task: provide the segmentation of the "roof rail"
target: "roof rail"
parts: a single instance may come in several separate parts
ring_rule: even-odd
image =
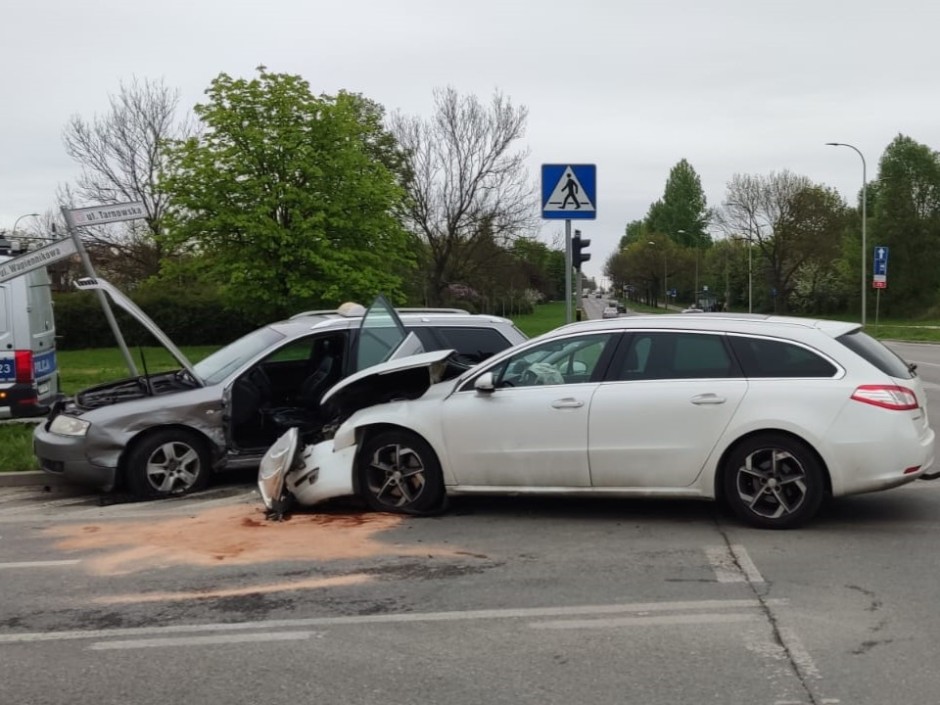
[[[304,311],[290,316],[289,320],[310,316],[319,316],[333,314],[337,314],[337,309],[333,309],[323,310],[314,310]]]
[[[470,315],[467,310],[456,308],[439,308],[417,307],[405,307],[401,308],[395,308],[396,312],[400,313],[415,314],[434,313],[447,314]],[[312,316],[337,315],[351,315],[348,313],[344,313],[337,309],[326,309],[324,310],[313,310],[305,311],[291,315],[289,320]]]
[[[424,313],[442,313],[449,314],[470,315],[470,313],[464,309],[454,308],[440,308],[418,307],[403,307],[394,309],[400,313],[415,313],[419,314]]]

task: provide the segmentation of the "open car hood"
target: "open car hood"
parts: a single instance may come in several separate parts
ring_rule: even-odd
[[[192,365],[186,357],[164,332],[132,301],[105,279],[87,277],[78,280],[75,285],[78,289],[85,290],[97,289],[106,292],[114,302],[118,306],[125,310],[146,328],[171,354],[199,386],[205,386],[205,382],[199,376]]]
[[[433,384],[457,376],[466,370],[467,366],[456,363],[456,352],[452,350],[439,350],[395,359],[364,369],[339,382],[323,395],[321,405],[346,417],[360,409],[394,400],[418,398]]]

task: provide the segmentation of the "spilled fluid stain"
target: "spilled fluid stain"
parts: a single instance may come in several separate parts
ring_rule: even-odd
[[[382,542],[379,535],[401,525],[405,519],[397,515],[374,513],[328,514],[292,514],[288,521],[271,522],[264,519],[263,512],[251,504],[208,509],[189,516],[156,520],[52,527],[45,532],[55,540],[56,549],[72,554],[83,553],[81,565],[94,574],[117,575],[181,565],[203,566],[244,565],[286,561],[330,561],[385,556],[455,556],[456,550],[443,546],[398,544]]]

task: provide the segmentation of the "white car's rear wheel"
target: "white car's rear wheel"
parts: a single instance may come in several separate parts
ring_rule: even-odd
[[[359,491],[365,502],[374,510],[413,514],[432,514],[443,507],[444,489],[440,464],[433,450],[428,443],[414,433],[402,430],[383,432],[369,439],[364,445],[359,456],[358,469]]]
[[[796,439],[781,434],[765,433],[745,440],[730,454],[723,470],[723,486],[725,499],[738,516],[754,526],[777,529],[794,528],[808,521],[817,513],[826,493],[824,471],[817,457],[807,445]]]

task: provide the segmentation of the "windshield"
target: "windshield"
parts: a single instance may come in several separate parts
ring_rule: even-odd
[[[268,327],[264,327],[248,334],[210,355],[194,366],[195,372],[208,384],[217,384],[261,353],[272,348],[277,342],[283,339],[283,335]]]

